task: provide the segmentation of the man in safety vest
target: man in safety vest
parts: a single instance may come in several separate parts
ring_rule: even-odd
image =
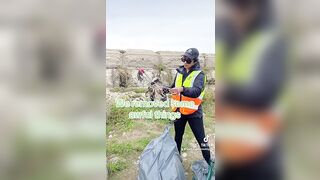
[[[216,176],[218,180],[240,179],[253,180],[279,180],[283,178],[281,164],[280,138],[281,117],[277,108],[283,92],[285,79],[287,52],[286,47],[283,39],[274,30],[271,19],[270,5],[268,0],[223,0],[229,11],[227,18],[217,24],[216,49],[216,119],[216,156],[218,164]]]
[[[209,165],[212,165],[210,158],[210,152],[207,139],[206,138],[203,123],[203,115],[201,103],[204,95],[204,93],[206,78],[202,70],[201,70],[198,57],[199,57],[199,51],[195,48],[189,48],[184,54],[181,59],[184,65],[177,68],[177,73],[176,75],[170,91],[172,94],[172,101],[177,101],[186,102],[193,105],[189,105],[180,107],[173,107],[173,111],[180,112],[182,117],[174,123],[175,131],[175,140],[180,154],[181,152],[181,145],[183,136],[185,129],[186,123],[188,122],[197,141],[201,149],[203,157]]]

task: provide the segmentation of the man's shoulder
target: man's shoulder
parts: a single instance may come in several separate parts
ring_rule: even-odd
[[[196,71],[200,71],[199,75],[197,76],[205,76],[205,72],[201,69],[200,69]]]

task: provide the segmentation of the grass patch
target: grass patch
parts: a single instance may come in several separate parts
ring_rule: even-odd
[[[169,69],[166,71],[167,75],[166,77],[165,75],[165,80],[170,86],[173,82],[174,78],[175,75],[173,74],[171,69]]]
[[[120,159],[129,159],[129,157],[136,156],[136,155],[141,153],[148,144],[154,137],[146,137],[135,141],[122,143],[118,143],[115,141],[108,143],[107,146],[106,150],[107,156],[114,155],[115,155],[122,158]],[[108,162],[107,164],[107,168],[110,175],[114,175],[116,173],[124,170],[128,168],[131,162],[132,161],[122,161],[120,160],[116,162]]]
[[[142,152],[147,145],[152,139],[154,137],[146,137],[135,141],[122,143],[118,143],[114,141],[111,142],[107,144],[107,148],[106,150],[107,154],[115,154],[120,156],[124,156],[124,157],[134,152]]]
[[[126,162],[122,161],[119,161],[115,162],[108,162],[107,167],[109,174],[112,175],[127,168],[128,166],[128,164]]]
[[[147,88],[143,88],[139,87],[141,88],[134,88],[132,91],[136,93],[145,93],[147,90]]]
[[[202,70],[205,74],[207,74],[211,72],[213,70],[211,68],[207,67],[203,67]]]
[[[159,64],[154,65],[154,69],[156,69],[159,73],[160,75],[161,72],[166,70],[167,69],[165,65],[163,63],[159,63]]]
[[[203,101],[203,103],[202,103],[204,107],[209,106],[213,106],[215,102],[214,91],[213,93],[210,89],[206,89],[205,95]]]
[[[207,90],[203,100],[202,107],[203,105],[203,112],[205,112],[207,117],[208,118],[212,118],[214,117],[214,113],[215,101],[214,92],[212,92],[209,90]]]
[[[133,119],[129,119],[129,114],[130,112],[149,111],[153,110],[154,111],[158,110],[162,110],[163,109],[156,108],[138,108],[134,107],[126,108],[117,108],[115,104],[113,104],[110,108],[109,113],[110,111],[110,113],[107,118],[107,135],[111,130],[115,130],[119,132],[130,131],[136,125],[140,126],[139,125],[139,123],[135,122],[137,120]],[[145,119],[151,123],[152,122],[156,122],[159,124],[164,125],[169,123],[169,120],[159,119],[160,120],[154,119]],[[171,110],[168,108],[164,108],[163,110],[170,112]]]
[[[111,143],[107,144],[107,148],[106,150],[107,154],[111,154],[124,155],[132,152],[133,148],[132,144],[128,143],[123,143],[109,142]]]
[[[111,88],[110,91],[111,92],[128,92],[126,89],[128,88],[118,87],[113,87],[115,88]]]
[[[133,147],[134,147],[134,150],[141,152],[144,150],[144,149],[149,143],[153,138],[154,137],[145,137],[147,138],[138,139],[140,140],[136,141]]]
[[[120,87],[113,87],[115,88],[111,88],[110,91],[111,92],[119,92],[123,93],[128,92],[143,93],[145,93],[147,90],[147,88],[141,87],[126,87],[128,88]]]
[[[131,130],[134,125],[134,120],[130,119],[129,118],[129,113],[133,111],[141,111],[144,109],[140,108],[117,108],[114,103],[110,108],[110,113],[108,117],[107,118],[107,132],[108,132],[112,129],[117,129],[117,131],[127,131]]]

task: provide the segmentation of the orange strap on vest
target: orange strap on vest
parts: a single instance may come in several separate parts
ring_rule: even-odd
[[[194,102],[195,106],[195,107],[192,108],[188,107],[179,107],[179,110],[181,114],[185,115],[189,115],[197,111],[198,109],[198,108],[202,102],[203,101],[199,98],[192,98],[178,94],[179,95],[172,95],[171,99],[177,101],[183,101]],[[177,111],[178,107],[172,107],[172,111]],[[180,98],[181,96],[181,100]]]
[[[247,162],[258,158],[262,156],[268,149],[272,141],[277,134],[280,128],[280,118],[274,113],[270,111],[262,111],[258,112],[256,111],[238,107],[229,107],[223,106],[223,107],[216,105],[216,150],[217,156],[221,159],[226,162],[239,163]]]

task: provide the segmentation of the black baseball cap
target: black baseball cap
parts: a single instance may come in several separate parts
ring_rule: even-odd
[[[184,53],[184,57],[185,56],[193,60],[198,60],[199,55],[199,51],[195,48],[190,48]]]

